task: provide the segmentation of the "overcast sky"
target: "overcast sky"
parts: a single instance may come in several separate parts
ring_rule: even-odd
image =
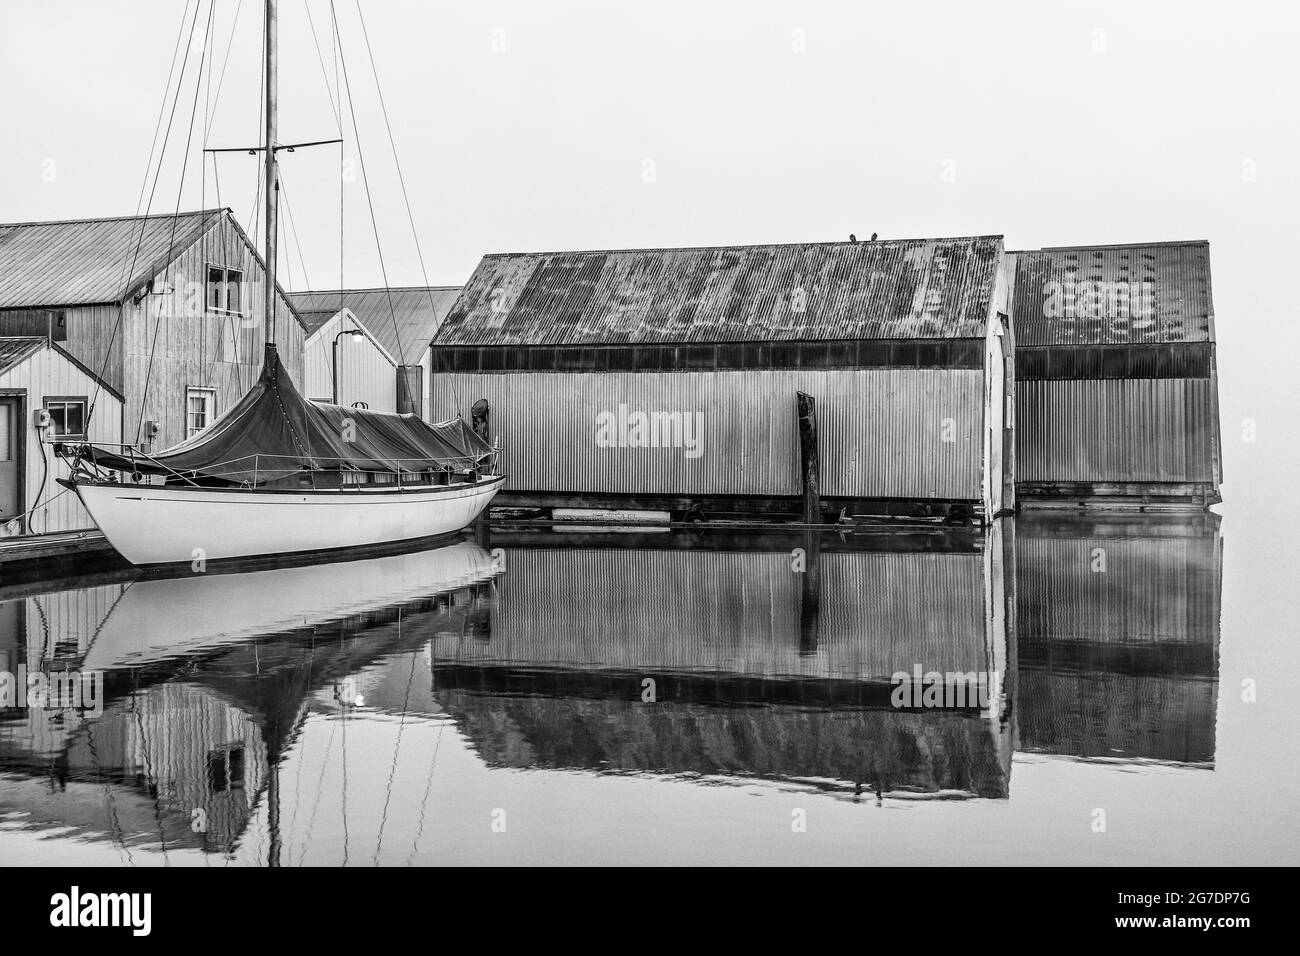
[[[1262,443],[1286,430],[1288,460],[1300,463],[1294,419],[1298,321],[1291,298],[1297,255],[1300,5],[1292,3],[1124,3],[608,2],[429,3],[361,0],[430,282],[461,284],[485,252],[832,240],[878,232],[882,238],[1001,234],[1009,247],[1178,239],[1210,239],[1224,396],[1228,481],[1234,489],[1234,461],[1255,453],[1238,439],[1241,417],[1259,418]],[[48,2],[9,6],[0,38],[0,222],[119,215],[136,210],[184,1]],[[423,281],[354,0],[335,2],[360,139],[344,109],[346,156],[357,178],[345,186],[343,282],[350,288],[384,283],[357,161],[359,147],[370,183],[389,284]],[[217,0],[180,206],[217,205],[217,178],[198,159],[207,112],[210,146],[245,146],[258,141],[261,0]],[[285,239],[280,273],[291,288],[336,288],[339,283],[339,147],[320,147],[280,156],[294,230]],[[309,0],[320,57],[303,0],[280,0],[282,143],[338,136],[331,100],[334,70],[329,2]],[[153,211],[174,210],[209,8],[203,0]],[[257,160],[243,153],[219,159],[220,199],[251,229]]]

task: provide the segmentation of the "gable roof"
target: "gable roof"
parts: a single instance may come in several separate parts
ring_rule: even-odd
[[[0,375],[17,367],[43,349],[48,348],[80,371],[97,384],[99,388],[120,401],[124,401],[123,394],[106,382],[93,370],[57,344],[44,337],[34,336],[0,336]]]
[[[263,270],[266,263],[228,207],[171,214],[11,224],[0,224],[0,311],[53,309],[95,305],[118,305],[217,225],[227,218]],[[281,287],[280,292],[298,322],[303,322]]]
[[[298,310],[310,335],[315,333],[343,308],[348,309],[391,357],[407,364],[418,363],[460,294],[461,286],[407,287],[329,291],[307,291],[287,294]]]
[[[1016,253],[1014,312],[1017,346],[1143,344],[1215,341],[1208,241],[1187,241],[1138,244],[1055,247]]]
[[[1003,252],[1001,236],[963,238],[491,255],[483,258],[434,340],[436,345],[456,346],[730,342],[784,340],[983,338]]]
[[[0,224],[0,309],[69,307],[118,303],[193,244],[227,212],[224,208],[192,212],[135,217],[10,224]]]
[[[45,338],[22,336],[24,337],[0,337],[0,374],[4,374],[28,359],[32,355],[39,351],[45,346],[46,342]]]

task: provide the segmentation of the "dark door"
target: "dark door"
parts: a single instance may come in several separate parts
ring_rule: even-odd
[[[18,398],[0,396],[0,527],[12,520],[22,512],[20,493],[20,471],[21,465],[19,443],[21,435],[20,409]]]

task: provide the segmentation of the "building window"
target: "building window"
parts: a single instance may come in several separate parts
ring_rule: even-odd
[[[242,283],[243,275],[241,271],[217,266],[208,266],[207,303],[209,310],[236,313],[242,313]]]
[[[196,435],[210,425],[215,416],[215,390],[210,388],[188,388],[186,394],[186,418],[187,438]]]
[[[44,407],[50,417],[52,424],[47,435],[52,438],[85,438],[85,430],[86,412],[88,401],[86,397],[47,397],[44,402]]]
[[[207,756],[208,781],[210,792],[220,793],[244,788],[244,747],[237,745],[227,747],[209,752]]]

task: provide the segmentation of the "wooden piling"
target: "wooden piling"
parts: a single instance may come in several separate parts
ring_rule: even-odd
[[[801,580],[799,615],[799,656],[810,656],[816,654],[819,642],[820,606],[821,585],[820,580],[821,538],[817,532],[807,532],[803,540],[804,564]]]
[[[799,390],[797,394],[797,409],[800,443],[803,502],[803,522],[810,525],[822,523],[819,481],[819,457],[815,398]]]

